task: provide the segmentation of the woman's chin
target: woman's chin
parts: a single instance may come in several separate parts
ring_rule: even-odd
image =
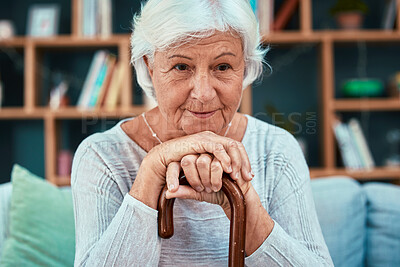
[[[217,125],[213,120],[201,121],[195,120],[191,120],[189,121],[188,121],[184,124],[182,126],[183,131],[187,134],[193,134],[205,131],[211,131],[215,133],[219,132],[222,128],[221,125]]]
[[[183,131],[187,134],[194,134],[200,132],[206,131],[210,131],[216,133],[220,132],[224,125],[224,119],[220,116],[219,111],[212,112],[212,114],[192,114],[192,112],[186,111],[181,122]]]
[[[203,125],[193,125],[191,126],[186,126],[188,127],[183,126],[183,131],[187,134],[189,135],[194,134],[205,131],[210,131],[215,133],[220,132],[216,129],[217,127],[213,126],[215,127]]]

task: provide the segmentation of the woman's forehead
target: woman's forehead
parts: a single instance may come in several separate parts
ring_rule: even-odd
[[[240,37],[229,32],[217,32],[212,35],[208,37],[202,38],[194,39],[189,42],[170,48],[164,51],[167,56],[180,52],[186,51],[187,52],[195,51],[199,49],[207,49],[207,52],[215,52],[217,53],[222,51],[225,52],[229,51],[238,53],[243,52],[242,45],[242,41]]]

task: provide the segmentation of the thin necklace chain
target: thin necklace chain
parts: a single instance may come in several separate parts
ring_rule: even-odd
[[[140,114],[142,115],[144,121],[148,127],[150,131],[151,132],[153,137],[161,144],[163,143],[159,138],[155,132],[153,130],[147,121],[145,115],[145,113]],[[228,125],[228,127],[225,132],[224,136],[225,138],[227,134],[232,124],[232,123],[231,121]]]

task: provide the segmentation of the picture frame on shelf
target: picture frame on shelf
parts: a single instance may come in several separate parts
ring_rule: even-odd
[[[27,30],[27,35],[33,37],[51,37],[57,35],[58,33],[60,6],[56,4],[35,4],[30,7],[28,11]]]

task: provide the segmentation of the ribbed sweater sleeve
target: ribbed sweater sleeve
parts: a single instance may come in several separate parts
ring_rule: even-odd
[[[74,158],[71,183],[72,187],[75,217],[76,233],[76,247],[75,266],[157,266],[159,261],[161,246],[161,241],[157,234],[157,211],[152,209],[128,194],[122,195],[114,176],[96,151],[95,147],[83,143],[77,151]]]

